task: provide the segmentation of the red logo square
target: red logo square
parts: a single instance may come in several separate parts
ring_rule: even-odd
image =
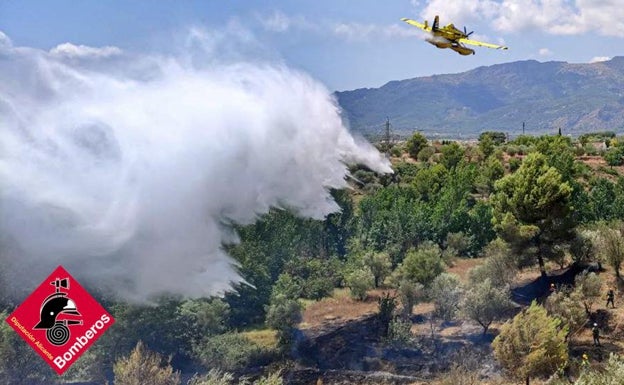
[[[65,372],[114,322],[113,317],[98,303],[89,294],[62,266],[58,266],[13,313],[9,315],[6,321],[59,375]]]

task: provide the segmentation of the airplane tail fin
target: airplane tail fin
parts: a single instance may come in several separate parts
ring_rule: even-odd
[[[434,21],[432,27],[432,31],[434,31],[438,30],[439,26],[439,17],[437,14],[434,19]]]

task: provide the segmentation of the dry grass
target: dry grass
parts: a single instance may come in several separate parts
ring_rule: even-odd
[[[384,292],[394,293],[392,290],[372,290],[368,292],[368,298],[364,301],[358,301],[351,298],[348,289],[336,289],[331,297],[316,301],[307,302],[305,310],[303,313],[303,320],[299,327],[305,329],[318,326],[333,321],[342,321],[355,319],[368,314],[373,314],[377,311],[378,303],[377,301]]]
[[[241,333],[242,335],[261,347],[271,350],[277,347],[276,331],[271,329],[260,329],[242,332]]]
[[[464,283],[468,281],[468,271],[473,268],[480,265],[484,262],[485,258],[471,258],[473,259],[465,258],[459,258],[454,261],[454,266],[447,269],[447,272],[457,275],[460,279]]]

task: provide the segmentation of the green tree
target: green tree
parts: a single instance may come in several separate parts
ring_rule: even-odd
[[[447,248],[453,249],[460,255],[465,255],[469,249],[471,244],[471,238],[462,232],[455,233],[448,233],[446,239],[445,244]]]
[[[478,145],[485,159],[487,159],[494,152],[495,146],[494,141],[490,135],[480,135],[479,139],[479,143]]]
[[[224,301],[218,298],[210,299],[196,299],[184,301],[178,308],[178,319],[182,320],[184,325],[181,329],[189,334],[189,340],[195,340],[203,336],[223,333],[227,330],[230,312],[229,305]]]
[[[289,299],[284,296],[277,296],[271,300],[271,302],[267,310],[266,325],[276,330],[279,344],[284,350],[290,347],[294,340],[294,333],[296,326],[301,320],[301,305],[295,300]]]
[[[570,198],[572,189],[568,183],[563,181],[561,175],[555,168],[548,165],[545,156],[539,153],[531,153],[526,158],[518,171],[499,180],[496,184],[496,192],[491,198],[493,209],[493,220],[495,228],[499,235],[512,246],[517,255],[527,252],[533,254],[537,259],[542,275],[546,276],[544,258],[553,255],[553,246],[570,240],[574,237],[573,230],[575,224],[569,215],[571,211]]]
[[[419,161],[424,162],[428,162],[435,153],[435,151],[434,147],[430,146],[426,146],[420,150],[417,157]]]
[[[252,363],[258,363],[263,354],[263,350],[257,345],[240,333],[227,333],[218,335],[206,337],[194,346],[194,357],[208,368],[229,371],[234,371],[243,369]]]
[[[358,300],[365,300],[367,296],[367,290],[374,288],[374,277],[370,270],[363,268],[358,268],[346,274],[345,279],[345,284],[350,290],[352,297]]]
[[[588,208],[591,213],[592,220],[610,220],[616,217],[615,211],[616,197],[615,185],[605,178],[599,178],[591,182],[591,185],[589,193],[589,203]]]
[[[608,165],[612,167],[617,166],[621,166],[624,162],[624,147],[617,146],[612,148],[605,152],[604,156],[603,156]]]
[[[619,279],[621,266],[624,261],[624,222],[620,221],[615,221],[608,224],[603,224],[599,227],[597,239],[595,243],[595,246],[601,256],[614,270],[617,278]]]
[[[430,232],[430,206],[418,198],[418,192],[412,187],[405,187],[391,186],[363,198],[360,203],[360,213],[358,225],[358,234],[362,248],[377,251],[387,251],[395,263],[401,260],[405,252],[422,240],[427,239]]]
[[[63,374],[63,383],[96,383],[101,384],[106,382],[106,373],[110,367],[106,367],[101,357],[105,354],[99,346],[97,345],[91,347],[81,355],[79,360],[74,361],[73,365]],[[13,382],[8,381],[7,383],[12,384]],[[51,380],[49,383],[53,383]]]
[[[435,278],[432,283],[429,292],[430,297],[435,307],[435,316],[446,321],[450,321],[455,318],[460,308],[460,303],[462,298],[463,290],[460,280],[456,275],[447,273],[442,273]]]
[[[389,328],[391,321],[395,318],[396,302],[396,297],[391,297],[389,293],[386,293],[378,299],[378,315],[377,315],[380,326],[382,336],[387,337],[389,332]]]
[[[298,282],[300,282],[301,290],[301,297],[316,300],[329,296],[341,279],[339,268],[341,264],[336,258],[327,258],[327,259],[311,257],[294,258],[285,264],[283,271],[289,274]]]
[[[486,258],[483,264],[472,268],[469,272],[469,278],[472,284],[475,285],[488,279],[495,288],[504,288],[511,285],[517,273],[517,269],[509,248],[505,242],[499,238],[497,238],[485,247],[483,255]]]
[[[492,344],[495,356],[502,365],[514,378],[524,381],[529,385],[531,377],[540,376],[550,376],[563,366],[568,359],[568,351],[565,339],[567,332],[567,327],[562,325],[561,320],[549,316],[544,308],[533,302],[530,307],[524,310],[502,326],[500,333],[495,339]]]
[[[453,142],[443,146],[441,148],[442,157],[441,155],[441,162],[446,168],[450,170],[456,168],[462,160],[464,156],[465,150],[457,142]]]
[[[491,138],[495,145],[500,145],[506,142],[507,138],[507,136],[504,132],[496,131],[484,131],[486,132],[482,132],[479,136],[479,140],[480,142],[485,139],[486,136]]]
[[[591,272],[589,273],[585,272],[575,276],[575,288],[583,302],[587,315],[591,317],[593,305],[601,295],[601,291],[602,283],[599,277],[595,273]]]
[[[587,315],[584,308],[582,294],[578,291],[559,290],[554,293],[551,293],[546,300],[545,307],[551,315],[561,320],[563,324],[567,326],[568,333],[566,336],[566,341],[570,341],[572,336],[582,330],[587,322]]]
[[[179,372],[175,372],[169,363],[162,358],[158,353],[150,352],[140,341],[128,357],[121,358],[115,362],[113,369],[115,379],[114,385],[179,385],[181,382]]]
[[[587,231],[588,230],[577,229],[575,233],[575,237],[570,244],[570,252],[572,257],[574,261],[582,264],[594,260],[596,254],[596,250],[597,246],[594,245],[594,238],[593,232]]]
[[[335,255],[341,257],[345,256],[347,242],[355,229],[352,224],[353,214],[352,200],[346,191],[330,191],[342,212],[329,215],[324,221],[300,218],[287,210],[274,209],[249,226],[236,226],[242,240],[239,244],[227,246],[228,253],[237,261],[241,275],[246,283],[235,285],[234,290],[226,294],[224,299],[230,306],[230,327],[243,327],[260,323],[264,321],[266,306],[270,300],[273,285],[288,263],[300,265],[311,275],[305,278],[306,283],[302,296],[318,297],[333,289],[333,279],[338,276],[338,272],[331,268],[330,256]],[[307,262],[311,260],[318,260],[319,262]],[[291,273],[293,277],[301,275]],[[320,273],[315,275],[311,272]]]
[[[406,143],[406,149],[409,154],[413,159],[417,159],[418,154],[421,150],[427,146],[428,142],[426,138],[420,132],[415,132],[408,140]]]
[[[412,183],[424,201],[430,201],[434,199],[443,187],[447,179],[448,171],[442,164],[437,164],[419,169],[415,175]]]
[[[495,182],[504,176],[505,169],[501,161],[495,157],[490,156],[486,161],[482,168],[480,175],[483,179],[481,188],[487,193],[492,192]]]
[[[206,300],[201,300],[194,304],[187,304],[185,311],[180,307],[184,305],[178,298],[162,297],[154,300],[155,304],[146,305],[129,304],[124,302],[116,303],[111,306],[111,312],[116,321],[115,326],[102,336],[96,345],[99,358],[105,367],[111,367],[114,363],[111,359],[128,355],[136,346],[140,340],[152,350],[164,356],[171,356],[174,363],[187,360],[191,353],[192,345],[201,334],[201,330],[207,331],[209,319],[202,316],[214,315],[217,319],[221,316],[209,311],[202,315],[205,310],[211,308],[211,304],[203,304]],[[221,318],[215,323],[226,322],[226,318]],[[190,310],[199,312],[191,315]]]
[[[280,274],[278,278],[273,287],[271,294],[271,298],[274,298],[280,295],[292,300],[296,300],[300,298],[302,293],[302,289],[303,283],[301,279],[297,277],[294,277],[290,274],[285,272]]]
[[[374,287],[377,288],[381,285],[386,277],[390,274],[392,266],[391,260],[389,254],[385,252],[381,252],[377,253],[369,253],[365,255],[364,260],[365,265],[369,268],[374,278]]]
[[[467,253],[468,255],[475,256],[479,254],[486,245],[496,238],[496,233],[494,230],[492,220],[492,208],[490,203],[479,200],[468,210],[468,219],[469,219],[465,225],[465,233],[470,236],[471,242],[470,248]]]
[[[510,158],[508,163],[509,169],[512,172],[514,172],[518,170],[522,163],[522,161],[520,158],[512,157],[514,158]]]
[[[400,302],[402,306],[402,315],[407,319],[412,313],[413,307],[420,301],[425,298],[425,293],[424,286],[420,283],[411,281],[407,279],[403,279],[405,280],[400,281],[397,288],[397,295]]]
[[[483,335],[485,335],[489,327],[494,320],[501,319],[504,315],[512,306],[511,302],[509,299],[510,294],[507,287],[500,287],[494,286],[490,280],[486,278],[485,280],[477,283],[472,283],[469,287],[462,303],[462,311],[464,315],[480,324],[483,328]]]
[[[405,279],[419,283],[426,287],[439,275],[444,271],[443,263],[441,257],[441,250],[437,245],[430,242],[425,242],[415,250],[410,250],[401,264],[396,269],[395,274],[398,275],[398,281]]]
[[[544,135],[539,138],[536,144],[536,150],[540,153],[546,156],[548,164],[553,167],[558,171],[565,182],[570,182],[574,177],[576,172],[574,148],[570,138],[561,136],[554,136]]]
[[[446,182],[442,187],[439,193],[432,204],[432,210],[430,218],[429,228],[433,231],[433,240],[440,243],[444,240],[449,232],[462,232],[471,237],[472,237],[473,219],[470,208],[475,205],[474,198],[471,194],[474,181],[478,172],[475,164],[463,164],[450,171]]]

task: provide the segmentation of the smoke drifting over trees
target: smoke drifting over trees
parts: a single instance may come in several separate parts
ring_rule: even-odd
[[[111,290],[125,298],[140,300],[165,292],[192,296],[209,295],[223,290],[240,279],[221,245],[238,241],[231,224],[249,224],[272,207],[290,208],[305,217],[320,218],[338,209],[328,189],[346,187],[347,162],[360,162],[379,172],[391,172],[388,162],[371,146],[353,138],[343,124],[337,106],[327,89],[306,75],[280,65],[262,64],[241,60],[219,63],[214,59],[198,67],[195,52],[187,52],[177,57],[131,55],[109,46],[102,50],[84,46],[62,45],[48,52],[24,47],[15,47],[4,34],[0,36],[0,251],[5,279],[20,283],[13,289],[29,291],[51,269],[61,263],[88,284]],[[192,51],[200,50],[197,44],[187,44]]]

